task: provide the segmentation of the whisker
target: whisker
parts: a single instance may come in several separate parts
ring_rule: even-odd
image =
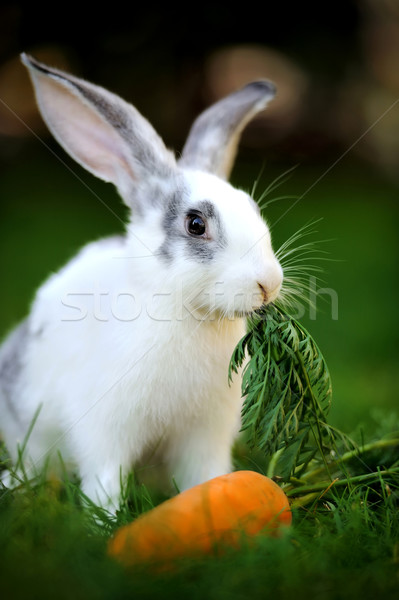
[[[281,265],[284,275],[282,287],[278,298],[275,302],[276,305],[289,310],[303,304],[315,310],[317,291],[316,286],[326,284],[320,275],[325,273],[324,262],[335,262],[336,259],[332,258],[327,250],[320,248],[320,245],[332,241],[331,239],[317,240],[303,240],[318,232],[314,226],[323,219],[320,218],[307,223],[301,227],[282,243],[275,254]]]
[[[285,272],[287,270],[300,269],[305,270],[309,267],[310,270],[316,269],[320,271],[324,271],[324,267],[320,264],[315,264],[320,262],[324,263],[324,257],[316,257],[310,256],[296,257],[292,256],[289,260],[284,261],[280,261],[280,263]],[[316,261],[314,264],[312,260]],[[327,257],[327,262],[329,260]],[[312,262],[308,262],[311,260]]]
[[[296,253],[295,249],[288,252],[282,256],[277,254],[276,257],[280,263],[283,267],[288,266],[294,264],[298,264],[302,263],[306,261],[313,260],[320,262],[334,262],[334,260],[328,256],[319,256],[325,254],[329,255],[328,252],[319,251],[319,255],[316,254],[316,249],[307,250],[299,253],[300,252]]]
[[[263,162],[258,177],[254,179],[254,182],[250,194],[252,198],[255,198],[255,196],[258,184],[263,174],[265,167],[265,162]]]
[[[265,202],[260,202],[262,201],[258,200],[258,203],[260,210],[263,210],[273,203],[283,200],[297,200],[298,197],[294,195],[282,195],[273,198]]]
[[[257,200],[258,203],[262,202],[265,198],[289,179],[293,172],[299,165],[294,165],[278,176],[268,185],[261,195]],[[258,181],[256,181],[255,189],[256,189]]]
[[[318,222],[323,219],[318,219],[306,224],[296,231],[288,238],[281,244],[276,253],[280,253],[284,250],[289,248],[299,240],[303,238],[318,232],[313,228]],[[317,242],[309,242],[307,243],[314,246]]]

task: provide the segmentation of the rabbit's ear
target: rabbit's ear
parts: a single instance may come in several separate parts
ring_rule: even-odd
[[[132,106],[114,94],[100,87],[47,66],[22,53],[21,59],[29,71],[35,89],[37,101],[43,118],[56,139],[73,158],[93,174],[106,181],[113,182],[121,192],[128,192],[132,185],[132,180],[139,180],[151,174],[166,178],[175,167],[175,158],[166,148],[163,142],[146,119]]]
[[[241,133],[246,124],[259,112],[263,110],[267,104],[275,95],[276,89],[273,83],[265,81],[255,81],[222,99],[203,112],[194,122],[183,150],[180,165],[201,169],[214,174],[224,179],[228,178],[232,169]]]

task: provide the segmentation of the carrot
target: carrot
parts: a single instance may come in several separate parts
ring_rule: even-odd
[[[220,476],[193,487],[164,502],[127,525],[119,529],[109,543],[108,550],[109,554],[128,566],[151,562],[166,563],[185,556],[198,556],[212,553],[225,545],[239,547],[242,538],[259,534],[276,534],[282,526],[290,524],[292,518],[287,497],[281,488],[272,480],[256,472],[243,470]]]

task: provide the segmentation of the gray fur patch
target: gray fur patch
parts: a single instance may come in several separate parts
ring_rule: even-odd
[[[187,238],[186,253],[187,256],[201,262],[209,262],[213,260],[218,250],[227,246],[227,241],[223,225],[219,213],[212,202],[208,200],[204,200],[198,203],[198,209],[204,216],[208,222],[212,222],[213,227],[216,231],[215,239],[211,240],[207,240],[193,237]]]
[[[15,404],[15,393],[23,367],[23,362],[24,352],[27,345],[27,341],[30,337],[29,328],[29,322],[27,318],[12,332],[6,340],[1,348],[0,355],[0,386],[7,408],[16,421],[19,421],[19,416]]]
[[[156,153],[152,145],[153,139],[148,140],[145,135],[151,133],[154,138],[158,138],[157,134],[153,131],[151,127],[134,107],[130,106],[131,111],[136,115],[137,123],[133,124],[133,120],[123,105],[109,101],[106,97],[99,94],[90,88],[82,85],[77,85],[76,81],[72,81],[73,85],[78,89],[80,94],[92,104],[102,116],[119,134],[132,149],[132,155],[139,164],[162,177],[166,177],[170,175],[170,167],[163,162]],[[160,139],[156,142],[163,144]]]
[[[208,200],[203,200],[198,205],[199,209],[208,221],[212,220],[215,228],[217,232],[217,241],[220,246],[224,247],[227,245],[227,241],[224,229],[220,215],[218,211],[215,207],[213,203]]]
[[[163,217],[162,226],[166,236],[164,241],[157,252],[164,261],[169,262],[173,261],[173,246],[175,241],[181,238],[181,235],[177,226],[177,221],[182,212],[183,201],[181,193],[175,193],[171,198],[167,204],[167,209]]]
[[[194,166],[205,171],[216,174],[227,179],[231,170],[242,129],[254,115],[265,107],[267,103],[275,94],[275,86],[269,81],[257,81],[249,84],[243,88],[223,98],[211,106],[197,117],[191,129],[182,153],[180,164],[188,166]]]
[[[204,263],[208,263],[212,261],[216,254],[218,246],[213,242],[201,239],[189,238],[186,244],[185,253],[187,257],[193,259],[198,262]]]
[[[202,263],[212,261],[218,250],[227,246],[227,241],[221,218],[213,203],[208,200],[199,201],[195,206],[184,205],[183,194],[179,193],[174,195],[169,202],[167,211],[165,214],[162,225],[166,235],[165,239],[158,252],[162,259],[167,262],[171,262],[174,256],[173,247],[176,243],[183,240],[185,244],[185,253],[186,257]],[[182,226],[182,220],[192,211],[202,213],[208,222],[212,222],[213,228],[216,232],[214,239],[209,240],[199,237],[189,236]]]
[[[66,84],[69,89],[74,88],[78,94],[92,105],[108,124],[114,128],[128,145],[131,150],[131,158],[136,162],[138,167],[142,166],[149,171],[163,177],[169,177],[176,165],[174,154],[167,150],[163,142],[150,124],[139,112],[135,107],[124,101],[116,95],[102,88],[41,63],[29,56],[23,55],[23,62],[29,68],[33,68],[51,78]]]

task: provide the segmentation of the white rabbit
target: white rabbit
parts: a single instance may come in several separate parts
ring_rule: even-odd
[[[181,490],[231,470],[231,448],[240,426],[241,388],[239,376],[229,386],[228,365],[235,345],[245,332],[246,316],[277,297],[282,283],[283,271],[273,252],[269,232],[253,198],[227,183],[242,128],[276,94],[273,83],[256,80],[210,107],[196,119],[178,162],[147,121],[133,106],[102,88],[42,64],[25,54],[21,57],[31,76],[41,113],[51,132],[66,151],[90,172],[115,186],[132,213],[125,236],[91,243],[38,290],[30,315],[5,341],[0,351],[0,384],[1,428],[12,459],[17,460],[17,446],[22,444],[35,414],[40,410],[24,451],[28,472],[58,452],[80,475],[84,492],[95,501],[114,510],[118,507],[121,484],[133,466],[158,464]]]

